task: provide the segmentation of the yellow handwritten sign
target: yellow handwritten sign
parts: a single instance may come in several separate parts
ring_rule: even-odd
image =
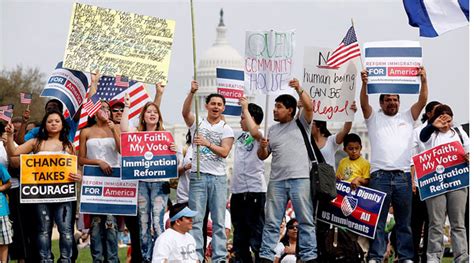
[[[101,74],[107,76],[121,75],[137,81],[148,83],[154,83],[161,82],[166,85],[171,54],[171,50],[175,26],[175,21],[146,16],[88,5],[75,3],[71,17],[69,34],[64,59],[64,67],[87,72],[94,72],[98,69]]]
[[[77,173],[77,156],[62,154],[42,154],[30,155],[21,155],[20,199],[21,203],[48,203],[76,201],[76,191],[75,182],[69,179],[69,173]]]

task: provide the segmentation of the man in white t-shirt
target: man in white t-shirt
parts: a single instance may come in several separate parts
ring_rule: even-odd
[[[265,222],[260,253],[261,262],[273,262],[275,254],[275,248],[278,244],[281,220],[284,216],[288,200],[291,200],[299,227],[299,256],[303,262],[316,262],[317,255],[315,227],[313,220],[313,206],[311,198],[309,173],[311,164],[304,141],[305,135],[309,141],[313,110],[311,98],[301,87],[298,80],[294,79],[288,83],[298,94],[303,106],[302,112],[296,119],[297,100],[292,96],[286,93],[275,98],[275,107],[273,111],[274,119],[277,123],[268,129],[268,138],[262,138],[257,152],[259,159],[264,160],[272,153],[271,171],[267,194],[267,199],[265,207]],[[298,126],[298,121],[303,128],[304,135]]]
[[[242,130],[237,133],[235,143],[233,176],[231,182],[231,195],[230,205],[232,224],[234,226],[233,245],[233,249],[236,263],[245,262],[252,262],[251,250],[255,256],[258,263],[258,254],[261,244],[263,227],[265,220],[264,210],[266,199],[266,185],[264,171],[264,162],[258,158],[257,153],[259,146],[259,142],[263,135],[259,128],[264,116],[262,108],[253,103],[248,103],[247,98],[241,97],[240,102],[242,109],[241,119],[240,123]]]
[[[427,101],[428,93],[426,74],[424,68],[420,66],[418,75],[421,79],[421,87],[418,100],[408,111],[399,112],[400,101],[398,94],[380,94],[379,101],[381,110],[375,112],[369,103],[369,98],[367,93],[368,75],[366,70],[362,71],[362,86],[360,96],[361,107],[368,130],[368,134],[371,146],[371,175],[369,187],[387,193],[380,215],[375,237],[371,242],[368,255],[369,263],[382,262],[387,245],[383,235],[389,206],[393,204],[397,226],[395,230],[397,239],[397,250],[399,262],[413,262],[414,252],[411,227],[412,183],[410,172],[410,161],[413,142],[412,134],[415,123]]]
[[[197,120],[191,110],[194,93],[199,89],[197,81],[192,81],[190,93],[186,97],[183,105],[182,114],[187,126],[190,128],[193,139],[193,149],[192,166],[190,175],[189,194],[188,204],[191,209],[198,212],[194,221],[191,233],[196,241],[198,255],[200,260],[204,260],[203,239],[203,219],[206,212],[206,204],[208,207],[213,219],[213,225],[212,262],[219,262],[226,261],[227,250],[226,247],[226,238],[224,225],[227,195],[227,178],[225,169],[226,165],[225,158],[229,155],[234,139],[233,129],[223,120],[222,114],[225,108],[225,99],[222,95],[214,93],[207,96],[205,106],[207,110],[207,116]],[[199,177],[197,171],[197,164],[199,154]]]
[[[192,228],[193,222],[193,217],[196,217],[197,212],[190,209],[184,204],[175,204],[170,210],[170,215],[171,227],[159,236],[154,245],[152,262],[155,263],[171,262],[182,263],[194,263],[199,262],[196,252],[196,243],[192,235],[188,233]]]

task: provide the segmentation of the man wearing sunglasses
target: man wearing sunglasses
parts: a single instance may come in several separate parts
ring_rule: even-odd
[[[113,100],[109,102],[110,108],[111,106],[112,117],[112,121],[119,124],[121,120],[123,112],[124,107],[124,103],[118,100]]]

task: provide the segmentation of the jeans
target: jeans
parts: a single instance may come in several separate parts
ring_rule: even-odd
[[[118,229],[116,217],[112,215],[93,215],[91,221],[92,219],[90,230],[90,245],[91,255],[94,263],[100,263],[105,262],[112,263],[119,262],[118,255]]]
[[[447,212],[451,228],[451,240],[453,252],[453,262],[468,262],[469,257],[467,247],[466,229],[464,224],[466,203],[467,199],[467,193],[468,189],[464,188],[426,199],[426,203],[429,217],[429,228],[428,237],[427,258],[429,263],[435,263],[440,262],[444,251],[443,237],[444,235],[444,228]]]
[[[315,225],[313,221],[313,206],[310,193],[310,182],[308,177],[303,179],[291,179],[279,181],[270,181],[268,185],[267,200],[265,210],[265,223],[263,231],[262,243],[260,251],[260,258],[264,258],[273,261],[275,254],[275,249],[279,241],[280,229],[280,225],[285,214],[285,210],[287,206],[288,200],[291,200],[299,226],[298,238],[299,246],[299,255],[302,261],[307,261],[312,260],[317,258],[316,237]]]
[[[163,219],[167,204],[169,191],[169,183],[165,182],[145,182],[139,181],[138,204],[139,226],[139,231],[141,242],[141,247],[142,257],[144,262],[151,262],[152,258],[154,243],[156,239],[164,230],[163,228],[164,224]],[[151,234],[151,229],[153,226],[153,237]]]
[[[412,191],[412,183],[410,173],[405,173],[401,171],[390,171],[378,170],[371,173],[369,188],[381,191],[387,194],[383,203],[376,230],[375,237],[371,242],[368,255],[368,259],[379,261],[383,259],[387,244],[384,238],[384,231],[387,217],[390,206],[392,203],[396,225],[394,230],[397,238],[396,249],[400,262],[407,260],[413,260],[414,252],[411,225]]]
[[[261,246],[263,228],[265,221],[265,216],[264,212],[266,197],[264,192],[258,193],[248,192],[246,193],[242,193],[232,194],[230,202],[231,216],[232,224],[234,228],[233,245],[233,249],[235,253],[235,262],[252,262],[252,258],[249,247],[257,257]]]
[[[218,176],[205,173],[200,173],[200,178],[197,178],[197,173],[191,173],[190,176],[189,201],[188,201],[190,209],[198,212],[196,216],[193,219],[193,225],[190,233],[194,238],[196,242],[196,251],[201,262],[204,258],[203,241],[203,235],[202,231],[203,225],[203,219],[205,215],[206,208],[206,204],[208,205],[212,220],[212,262],[217,262],[226,261],[226,256],[227,252],[226,247],[225,220],[227,189],[227,178],[224,174]]]
[[[51,239],[53,223],[56,223],[60,237],[59,245],[60,247],[60,257],[58,262],[65,263],[71,262],[73,242],[73,221],[72,219],[74,214],[72,202],[66,202],[62,203],[53,203],[39,204],[35,205],[35,209],[38,225],[38,234],[37,239],[40,258],[41,263],[54,263],[54,258],[51,252]]]

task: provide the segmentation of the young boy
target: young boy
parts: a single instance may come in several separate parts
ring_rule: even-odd
[[[10,175],[5,167],[0,163],[0,262],[7,262],[8,258],[8,245],[12,243],[12,224],[11,224],[8,216],[9,214],[9,209],[7,200],[6,196],[4,192],[11,187]]]
[[[357,134],[352,133],[345,135],[343,142],[344,147],[344,151],[349,155],[341,160],[339,166],[337,170],[336,175],[339,180],[344,180],[350,182],[353,189],[361,185],[367,185],[370,177],[370,163],[361,156],[361,152],[362,146],[360,137]]]

